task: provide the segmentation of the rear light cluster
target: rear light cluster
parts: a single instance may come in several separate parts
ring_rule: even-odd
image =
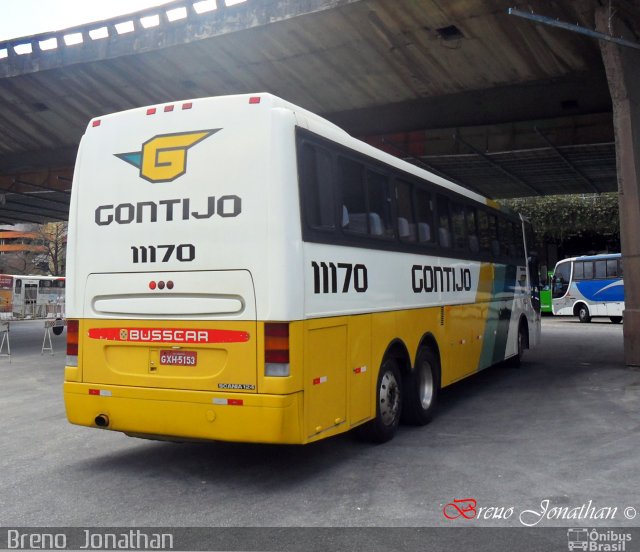
[[[280,377],[285,377],[290,375],[289,340],[289,323],[265,323],[265,376]]]
[[[162,290],[166,288],[170,290],[174,288],[174,283],[170,280],[165,283],[164,281],[150,281],[149,284],[149,288],[152,290],[158,289]]]
[[[66,366],[78,366],[78,352],[79,330],[79,320],[69,319],[67,321],[67,338],[66,361]]]

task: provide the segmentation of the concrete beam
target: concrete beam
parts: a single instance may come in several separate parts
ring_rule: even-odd
[[[640,280],[638,276],[640,272],[640,220],[640,51],[608,42],[601,42],[600,46],[612,98],[617,168],[618,174],[621,241],[625,278],[624,344],[625,364],[633,366],[640,366]],[[638,38],[630,27],[620,17],[612,16],[606,8],[599,8],[596,13],[596,22],[598,31],[621,37],[637,42]]]
[[[354,135],[367,135],[418,130],[511,123],[523,120],[538,120],[589,114],[606,113],[611,111],[611,100],[606,80],[600,72],[593,70],[588,72],[550,80],[533,81],[464,92],[454,95],[427,97],[416,100],[343,112],[321,113],[325,117]]]
[[[217,1],[218,9],[198,15],[194,9],[195,0],[177,0],[172,3],[110,19],[52,32],[0,42],[0,52],[5,51],[6,58],[0,58],[0,79],[80,63],[85,63],[142,53],[166,48],[262,26],[276,22],[331,9],[362,0],[255,0],[228,8],[222,0]],[[172,22],[167,19],[167,11],[185,7],[189,17]],[[141,22],[145,17],[159,16],[159,25],[145,29]],[[65,45],[65,37],[82,35],[82,44]],[[116,29],[116,25],[132,24],[135,31],[119,34]],[[58,47],[44,51],[39,44],[48,40],[55,40]],[[108,36],[104,38],[91,38],[91,32],[107,28]],[[31,53],[20,55],[14,49],[21,46],[30,47]]]

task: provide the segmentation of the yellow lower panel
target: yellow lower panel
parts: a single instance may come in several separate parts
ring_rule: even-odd
[[[218,393],[191,391],[163,390],[67,382],[63,385],[67,417],[71,423],[96,428],[95,417],[101,414],[108,416],[109,429],[129,433],[169,437],[263,443],[282,443],[299,444],[307,442],[302,431],[302,392],[282,396],[238,393]],[[103,396],[90,394],[89,389],[100,391]],[[229,404],[218,404],[227,400]]]

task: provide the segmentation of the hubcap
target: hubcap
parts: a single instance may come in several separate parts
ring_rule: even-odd
[[[421,405],[424,410],[428,409],[431,404],[433,397],[433,375],[431,366],[429,362],[424,361],[420,366],[418,376],[418,389]]]
[[[380,387],[379,400],[380,414],[383,423],[388,426],[393,424],[399,414],[400,402],[400,393],[398,383],[393,373],[387,370],[382,378]]]

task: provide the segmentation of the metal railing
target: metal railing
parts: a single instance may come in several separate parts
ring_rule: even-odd
[[[190,22],[208,14],[252,1],[250,0],[178,0],[173,2],[138,12],[69,28],[60,31],[48,32],[30,36],[0,41],[0,63],[20,57],[49,52],[84,44],[98,43],[103,40],[116,38],[133,32],[178,25],[185,22]]]

